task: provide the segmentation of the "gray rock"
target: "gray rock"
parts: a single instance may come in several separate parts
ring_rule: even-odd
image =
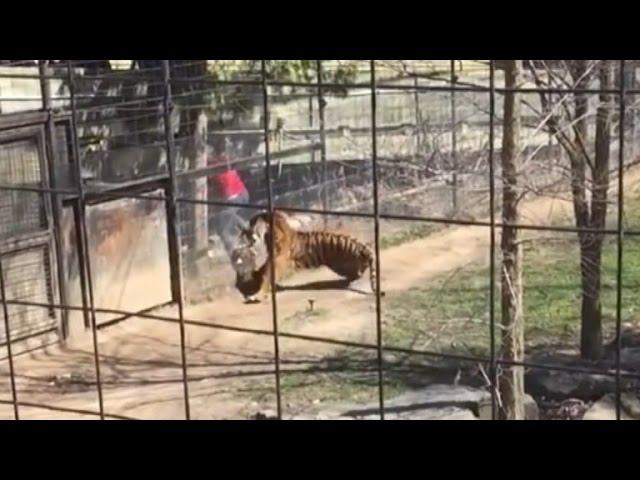
[[[528,420],[540,420],[540,410],[534,398],[527,394],[526,393],[525,400],[525,418]]]
[[[636,394],[628,392],[622,392],[621,395],[621,406],[626,412],[629,416],[635,419],[640,419],[640,400]]]
[[[611,375],[564,372],[556,371],[550,372],[543,369],[531,369],[525,374],[526,391],[537,397],[545,397],[551,400],[561,400],[572,397],[594,402],[609,393],[615,392],[615,378]],[[611,373],[615,372],[615,344],[613,343],[606,347],[602,360],[594,363],[580,358],[579,354],[576,350],[544,349],[531,354],[527,359],[534,363],[567,367],[597,369]],[[634,331],[628,331],[623,336],[623,346],[620,357],[621,368],[626,371],[636,371],[640,369],[640,346],[636,346],[640,340],[640,332]],[[622,378],[621,386],[623,390],[632,390],[640,388],[640,382],[632,378]]]
[[[398,363],[399,359],[398,355],[392,353],[388,353],[387,352],[383,353],[383,361],[388,364],[393,364]]]
[[[489,393],[484,390],[463,386],[439,384],[435,384],[419,390],[410,391],[385,401],[385,419],[394,419],[475,419],[479,409],[480,403],[490,397]],[[345,405],[340,408],[341,416],[350,417],[358,419],[379,419],[379,407],[376,403],[367,405]]]
[[[569,398],[557,403],[551,402],[548,405],[545,412],[545,419],[550,420],[581,420],[588,407],[583,400]]]
[[[524,407],[525,405],[525,420],[539,420],[540,416],[539,408],[533,397],[525,393]],[[482,401],[479,407],[479,418],[482,420],[492,420],[492,408],[491,399],[490,399]]]
[[[623,325],[623,329],[621,337],[621,345],[622,349],[638,349],[640,346],[640,328],[635,327],[631,324]],[[617,345],[615,337],[610,343],[605,346],[605,355],[610,358],[614,358]]]
[[[632,348],[627,348],[621,349],[620,355],[621,367],[632,370],[636,370],[640,368],[640,347],[634,347]]]
[[[471,410],[455,407],[446,407],[442,408],[429,408],[415,412],[410,412],[394,414],[385,414],[385,419],[394,420],[477,420],[477,418]]]
[[[271,410],[263,410],[265,411],[258,412],[251,417],[252,419],[257,420],[268,420],[277,419],[277,415],[275,411]]]
[[[608,394],[593,404],[585,413],[582,419],[585,420],[616,420],[616,411],[615,396],[612,394]],[[624,409],[621,409],[621,414],[620,416],[621,420],[633,420],[633,418],[627,414]]]
[[[445,406],[455,406],[461,408],[469,408],[476,411],[480,402],[490,397],[490,393],[484,390],[460,385],[435,384],[421,389],[407,392],[385,402],[385,407],[389,408],[394,407],[417,406],[423,405],[432,407]]]
[[[591,400],[600,398],[615,389],[615,378],[606,375],[592,374],[581,374],[570,372],[565,372],[555,371],[551,372],[537,369],[526,374],[526,390],[538,397],[543,397],[556,400],[570,398],[568,397]]]
[[[442,408],[428,408],[420,410],[394,413],[394,412],[385,413],[385,420],[478,420],[471,410],[454,407],[444,407]],[[380,416],[376,414],[374,415],[368,415],[360,417],[355,417],[356,420],[379,420]]]

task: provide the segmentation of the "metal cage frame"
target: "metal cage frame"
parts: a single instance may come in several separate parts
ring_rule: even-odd
[[[0,185],[0,189],[30,191],[50,195],[54,203],[63,198],[65,203],[73,205],[76,215],[81,281],[86,298],[84,306],[68,305],[65,301],[63,283],[61,303],[53,304],[10,300],[5,297],[5,278],[0,261],[0,293],[7,340],[8,362],[11,380],[12,401],[0,401],[13,405],[15,420],[20,418],[20,407],[35,407],[97,416],[101,419],[129,417],[105,412],[98,343],[98,331],[105,326],[96,323],[96,313],[108,313],[120,315],[114,322],[133,316],[144,319],[176,323],[179,328],[185,419],[191,419],[185,331],[188,325],[274,337],[274,375],[278,418],[282,418],[279,339],[287,338],[375,351],[377,356],[378,399],[380,420],[385,418],[384,379],[384,352],[405,353],[429,357],[478,362],[490,365],[492,419],[497,418],[497,370],[499,366],[516,366],[570,372],[578,374],[593,373],[615,377],[616,419],[621,418],[621,379],[627,377],[640,378],[640,374],[624,373],[621,368],[622,271],[624,236],[640,236],[640,230],[625,229],[623,223],[624,187],[624,129],[620,127],[618,159],[617,227],[613,229],[582,229],[565,226],[507,225],[497,220],[495,211],[496,193],[494,161],[495,98],[497,94],[508,92],[535,93],[542,91],[596,94],[607,92],[619,96],[620,125],[625,121],[625,96],[640,91],[626,88],[623,81],[618,89],[578,89],[498,88],[495,84],[496,60],[489,60],[489,87],[457,84],[451,60],[451,86],[398,85],[388,86],[377,82],[375,60],[369,60],[370,81],[335,84],[323,82],[321,60],[316,61],[317,80],[311,83],[272,81],[267,76],[267,60],[260,60],[260,80],[227,81],[204,79],[197,81],[210,85],[251,85],[261,88],[264,114],[265,170],[264,176],[268,194],[267,211],[274,211],[271,171],[273,156],[270,147],[269,115],[270,111],[268,88],[274,86],[304,87],[315,91],[320,105],[319,111],[321,139],[319,150],[326,180],[325,120],[322,108],[324,89],[334,86],[369,89],[371,97],[371,163],[373,178],[373,212],[360,213],[330,210],[325,199],[322,210],[282,206],[277,208],[286,212],[353,217],[367,219],[373,223],[375,240],[375,264],[380,277],[380,220],[392,220],[486,227],[490,243],[488,254],[490,264],[489,303],[490,357],[441,353],[433,351],[384,346],[380,286],[378,281],[375,298],[376,343],[362,343],[279,331],[277,294],[271,289],[273,331],[197,321],[185,317],[181,255],[178,238],[179,204],[202,204],[264,210],[264,205],[199,200],[180,196],[176,186],[179,179],[194,175],[192,171],[179,172],[176,168],[176,147],[170,127],[174,104],[172,86],[186,80],[172,77],[169,59],[162,62],[163,94],[162,99],[168,172],[131,188],[131,184],[117,191],[88,193],[82,181],[77,133],[76,76],[71,61],[67,61],[67,78],[69,89],[72,155],[75,172],[75,184],[73,189],[20,187]],[[516,227],[521,230],[568,232],[588,232],[615,235],[617,239],[615,372],[593,369],[527,362],[511,362],[499,359],[496,350],[495,302],[496,230],[503,227]],[[377,92],[390,88],[416,92],[480,92],[489,96],[489,221],[473,221],[424,216],[381,214],[378,201]],[[143,198],[166,203],[173,300],[178,309],[178,318],[153,313],[152,308],[135,312],[95,307],[92,267],[88,252],[86,214],[86,205],[115,198]],[[91,330],[99,412],[20,401],[16,386],[8,305],[27,305],[57,309],[62,312],[81,311],[86,315]],[[6,75],[12,77],[40,79],[42,89],[42,120],[47,127],[45,133],[52,137],[56,122],[47,80],[58,77],[48,72],[45,61],[40,61],[40,75]],[[149,185],[165,189],[165,196],[152,196],[141,193]],[[622,75],[625,71],[625,60],[620,60],[619,68]],[[272,269],[271,281],[275,284],[275,273]],[[54,213],[53,222],[57,225],[58,220]],[[90,78],[101,78],[99,73]]]

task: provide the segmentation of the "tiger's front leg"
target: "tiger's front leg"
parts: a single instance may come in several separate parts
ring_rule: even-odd
[[[260,292],[260,300],[265,303],[269,303],[271,295],[272,288],[271,284],[270,263],[268,261],[269,267],[265,269],[265,272],[262,278],[262,282]]]
[[[271,275],[272,262],[270,260],[265,263],[263,268],[260,294],[262,301],[268,303],[270,299],[272,290]],[[286,271],[288,263],[283,259],[276,258],[275,266],[276,264],[273,289],[275,288],[278,282],[284,275]]]

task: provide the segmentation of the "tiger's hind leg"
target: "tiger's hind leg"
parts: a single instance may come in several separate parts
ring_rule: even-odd
[[[370,274],[370,283],[372,294],[376,295],[377,291],[377,285],[380,280],[377,274],[375,262],[375,257],[372,256],[368,263],[368,267]],[[380,287],[380,297],[384,297],[386,295],[384,291]]]

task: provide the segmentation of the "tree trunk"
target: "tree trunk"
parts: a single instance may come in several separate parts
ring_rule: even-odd
[[[582,311],[581,348],[581,356],[587,359],[596,360],[600,358],[602,351],[602,317],[600,297],[601,291],[601,262],[604,234],[598,233],[581,234]],[[600,102],[597,112],[596,123],[595,160],[593,170],[593,183],[589,227],[600,230],[605,228],[609,185],[609,168],[611,125],[611,94],[602,92],[599,97]],[[602,60],[600,68],[600,83],[601,89],[613,89],[613,75],[610,61]]]
[[[502,335],[502,359],[507,361],[522,362],[524,358],[524,332],[522,302],[522,255],[521,246],[518,241],[518,229],[514,227],[503,226],[501,242],[502,256],[501,287]],[[502,153],[501,157],[503,181],[503,206],[502,213],[504,225],[517,224],[519,219],[518,202],[518,172],[520,164],[521,94],[511,91],[505,94]],[[524,372],[521,366],[504,366],[499,379],[499,387],[501,402],[500,419],[516,420],[525,418],[524,401]],[[510,60],[505,64],[505,87],[515,88],[520,85],[521,60]]]
[[[566,121],[573,122],[573,139],[561,133],[569,129],[568,125],[558,125],[556,116],[551,115],[548,120],[548,126],[552,134],[557,135],[558,140],[569,157],[571,168],[571,185],[576,227],[594,229],[604,229],[606,221],[607,193],[609,185],[608,169],[609,165],[612,110],[610,93],[601,93],[596,122],[595,157],[592,162],[590,153],[586,147],[589,141],[587,116],[588,112],[588,94],[577,92],[575,96],[575,110]],[[581,356],[586,359],[599,359],[602,351],[602,318],[600,300],[602,247],[604,238],[603,234],[588,232],[578,232],[580,248],[582,300],[581,311]],[[591,70],[597,64],[584,60],[568,61],[569,71],[575,88],[582,89],[590,87]],[[614,82],[612,72],[612,61],[602,60],[599,67],[600,86],[602,90],[612,89]],[[587,195],[588,177],[587,172],[591,172],[592,188],[591,202]],[[549,108],[549,98],[541,93],[541,102]]]
[[[595,239],[595,235],[586,234],[581,241],[581,280],[582,292],[581,315],[581,358],[595,360],[599,359],[602,351],[602,330],[600,297],[601,279],[601,248],[602,240]]]

